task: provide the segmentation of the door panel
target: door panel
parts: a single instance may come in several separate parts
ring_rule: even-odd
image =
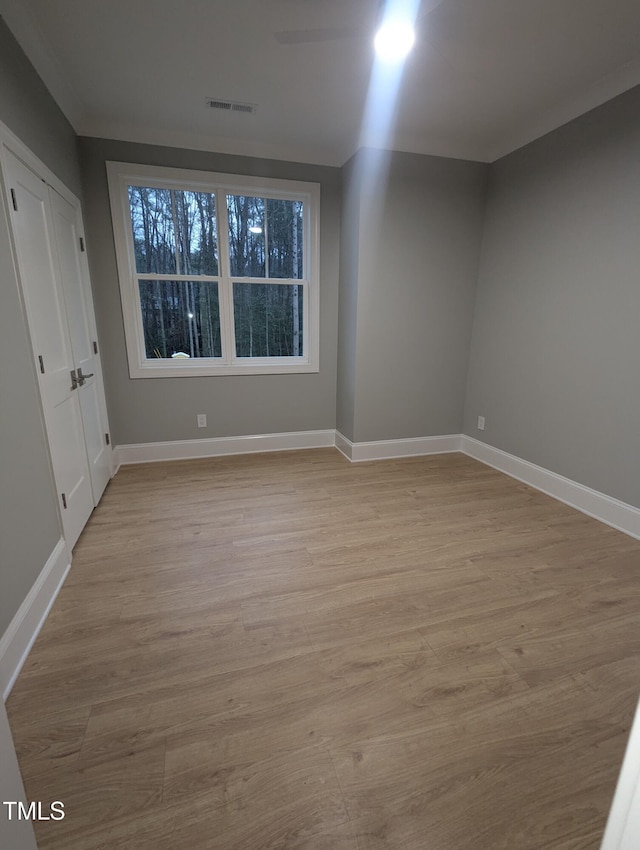
[[[69,547],[73,547],[94,506],[93,496],[84,439],[79,393],[73,386],[70,373],[75,369],[62,288],[58,270],[47,185],[9,151],[5,149],[6,177],[9,206],[18,259],[19,272],[41,392],[44,413],[65,538]],[[15,196],[17,210],[13,206],[12,189]]]
[[[104,397],[101,381],[101,366],[99,356],[93,347],[96,339],[95,324],[87,267],[80,247],[81,229],[78,211],[53,189],[48,188],[54,222],[57,251],[75,368],[82,370],[82,374],[88,376],[78,389],[94,500],[96,506],[111,476],[111,451],[106,442],[106,433],[108,429],[103,401]]]
[[[49,228],[46,209],[46,196],[42,198],[42,191],[47,187],[17,160],[8,157],[10,167],[7,177],[16,197],[18,209],[13,211],[11,219],[17,244],[18,258],[32,341],[37,341],[38,356],[42,358],[45,374],[41,381],[46,397],[52,404],[58,403],[65,395],[71,384],[70,372],[73,367],[64,311],[64,305],[54,284],[43,286],[39,283],[45,279],[51,282],[54,278],[52,249],[49,238]]]
[[[45,413],[48,438],[50,443],[55,476],[61,504],[61,510],[65,538],[72,549],[76,542],[94,507],[86,456],[84,450],[83,423],[78,398],[76,391],[73,401],[55,406]],[[53,458],[55,446],[55,461]]]

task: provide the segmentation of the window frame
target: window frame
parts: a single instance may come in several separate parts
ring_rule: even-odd
[[[130,378],[148,378],[305,373],[319,372],[320,186],[315,183],[108,161],[106,166]],[[215,193],[218,252],[218,275],[150,275],[138,273],[135,258],[128,190],[132,186]],[[139,279],[162,279],[218,282],[222,358],[154,359],[147,357],[140,304]],[[228,194],[303,201],[303,279],[257,278],[230,275],[226,198]],[[233,288],[234,282],[273,285],[297,285],[302,287],[303,303],[303,351],[301,356],[252,358],[236,356]]]

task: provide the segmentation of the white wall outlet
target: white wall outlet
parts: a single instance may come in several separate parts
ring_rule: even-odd
[[[484,430],[485,428],[485,417],[483,416],[478,416],[477,428],[480,430]]]
[[[203,428],[207,427],[207,418],[206,414],[202,413],[197,415],[197,424],[198,428]]]

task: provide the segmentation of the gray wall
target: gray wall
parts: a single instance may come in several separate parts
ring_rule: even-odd
[[[46,562],[60,536],[56,499],[42,420],[37,382],[25,318],[21,306],[10,247],[4,204],[0,214],[0,410],[0,636],[4,633]],[[80,185],[74,133],[0,19],[0,119],[42,158],[47,165],[73,188],[78,189]]]
[[[84,212],[92,279],[105,374],[106,392],[114,444],[120,444],[334,428],[335,424],[339,243],[340,225],[340,175],[338,169],[96,139],[81,138],[80,147],[85,197]],[[262,376],[232,376],[154,379],[129,379],[105,167],[106,160],[111,160],[318,182],[321,186],[320,373]],[[196,413],[207,413],[208,429],[197,429]]]
[[[343,301],[351,300],[357,274],[353,438],[356,442],[460,433],[462,428],[469,347],[488,167],[482,164],[402,153],[383,156],[361,149],[344,180],[353,182],[361,198],[358,222],[353,224],[359,234],[358,257],[342,272]],[[347,185],[343,194],[355,191]]]
[[[635,506],[640,505],[640,86],[492,165],[469,369],[465,433]],[[476,431],[478,414],[486,417],[485,433]]]
[[[74,130],[47,90],[44,84],[18,44],[2,18],[0,18],[0,118],[59,178],[76,196],[81,197],[81,184],[78,163],[76,137]]]
[[[338,324],[338,344],[336,429],[350,440],[354,440],[356,344],[358,305],[358,292],[360,200],[361,191],[359,175],[356,171],[356,158],[352,158],[343,168],[341,174],[341,199],[342,207],[340,245],[340,282]]]

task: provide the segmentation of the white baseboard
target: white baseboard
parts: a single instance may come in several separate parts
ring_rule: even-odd
[[[335,446],[347,459],[351,461],[352,450],[354,444],[338,431],[335,431]]]
[[[335,430],[323,430],[202,439],[122,445],[116,446],[115,451],[116,469],[122,465],[172,460],[180,460],[241,454],[331,447],[335,446]]]
[[[323,430],[124,445],[116,446],[114,453],[116,470],[123,464],[199,458],[251,453],[281,451],[327,447],[335,447],[351,462],[367,461],[457,452],[461,452],[533,487],[633,537],[640,539],[640,510],[634,507],[468,436],[459,434],[363,442],[352,442],[337,430]]]
[[[0,691],[5,702],[33,644],[66,577],[72,561],[65,542],[61,537],[36,580],[0,641]]]
[[[572,507],[633,537],[640,539],[640,509],[634,507],[525,460],[463,434],[461,449],[463,453],[520,481]]]
[[[461,435],[450,435],[363,442],[354,443],[339,432],[335,434],[335,447],[352,462],[388,459],[446,453],[457,452],[461,451]]]

